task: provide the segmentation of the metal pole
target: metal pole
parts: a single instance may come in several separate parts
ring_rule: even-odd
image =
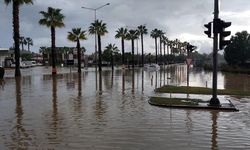
[[[210,101],[210,105],[213,106],[220,106],[220,102],[218,98],[217,97],[217,72],[218,68],[217,65],[217,61],[218,57],[217,59],[218,47],[218,32],[214,30],[214,35],[213,48],[213,92],[212,94],[213,96]],[[216,28],[216,20],[219,19],[219,0],[215,0],[214,3],[214,27],[215,25],[214,29]]]

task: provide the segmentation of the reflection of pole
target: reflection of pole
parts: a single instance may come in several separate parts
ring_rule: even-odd
[[[219,113],[215,112],[211,112],[212,117],[211,115],[212,123],[212,136],[211,143],[212,141],[211,146],[211,150],[217,150],[218,149],[217,140],[217,114]]]
[[[217,68],[218,70],[217,65],[217,61],[218,45],[218,35],[217,31],[214,31],[214,35],[213,48],[213,92],[212,94],[213,96],[210,101],[210,105],[213,106],[220,106],[220,102],[218,98],[217,97]],[[217,21],[215,20],[219,18],[219,0],[215,0],[214,3],[214,23]]]

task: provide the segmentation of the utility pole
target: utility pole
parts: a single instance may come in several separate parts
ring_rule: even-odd
[[[213,32],[214,36],[213,43],[213,80],[212,84],[213,88],[212,93],[212,97],[210,101],[210,105],[213,106],[220,106],[220,102],[218,98],[217,97],[217,77],[218,65],[217,67],[218,59],[218,55],[217,57],[218,49],[218,37],[217,24],[219,17],[219,0],[214,0],[214,19],[213,24],[214,22],[214,28]]]

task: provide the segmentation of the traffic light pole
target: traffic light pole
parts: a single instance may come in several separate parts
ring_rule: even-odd
[[[216,30],[212,31],[214,32],[213,51],[213,90],[212,97],[210,101],[210,105],[213,106],[220,106],[220,102],[218,98],[217,97],[217,77],[218,65],[217,67],[218,59],[218,55],[217,57],[218,49],[218,32]],[[215,23],[217,19],[219,19],[219,0],[215,0],[214,3],[214,26],[217,26],[216,25]],[[215,27],[214,27],[214,29],[217,28]]]

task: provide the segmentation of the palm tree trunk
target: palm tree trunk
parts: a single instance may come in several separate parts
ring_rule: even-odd
[[[160,48],[160,60],[159,60],[161,64],[162,62],[162,38],[160,36],[160,46],[159,44]]]
[[[77,39],[77,48],[78,62],[78,73],[81,73],[81,56],[80,43],[79,39]]]
[[[98,33],[98,53],[99,56],[98,59],[99,57],[98,62],[99,71],[102,71],[102,58],[101,45],[101,37]]]
[[[52,60],[52,75],[56,75],[57,73],[55,63],[55,29],[52,25],[51,30],[51,46]]]
[[[143,34],[141,34],[141,41],[142,55],[142,67],[144,67],[144,49],[143,38]]]
[[[158,63],[157,56],[157,37],[155,37],[155,53],[156,51],[155,61],[156,65]]]
[[[112,70],[114,70],[114,66],[113,57],[113,52],[111,52],[111,66]]]
[[[122,64],[124,67],[125,62],[124,51],[124,38],[121,38],[122,48]]]
[[[20,67],[20,49],[19,45],[20,47],[19,39],[20,41],[19,26],[19,6],[18,1],[13,1],[13,26],[14,38],[13,36],[15,46],[14,50],[15,56],[15,77],[17,77],[21,76]]]
[[[28,42],[28,51],[30,51],[30,44]]]
[[[163,58],[164,61],[164,65],[166,62],[165,63],[166,55],[166,44],[164,42],[163,46],[164,44],[164,58],[163,56],[164,60]]]
[[[133,39],[131,40],[132,44],[132,67],[134,70],[134,40]]]

